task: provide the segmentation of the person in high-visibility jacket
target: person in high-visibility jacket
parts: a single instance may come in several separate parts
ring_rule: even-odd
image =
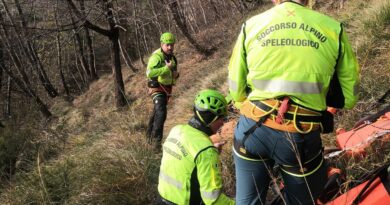
[[[163,131],[164,125],[167,115],[167,104],[172,91],[172,86],[175,84],[176,80],[179,76],[177,69],[177,61],[175,56],[173,52],[174,51],[175,37],[172,33],[166,32],[161,35],[160,40],[162,47],[153,52],[148,62],[146,74],[149,80],[148,83],[149,93],[152,97],[154,105],[153,113],[151,115],[148,126],[147,130],[146,135],[150,143],[152,142],[156,143],[156,147],[160,147],[163,135]]]
[[[275,163],[279,165],[284,183],[284,187],[282,191],[284,203],[289,204],[314,204],[327,180],[326,165],[323,158],[322,148],[321,131],[327,130],[327,106],[332,99],[327,99],[328,93],[339,91],[343,102],[337,104],[349,109],[354,106],[358,98],[359,76],[359,67],[344,30],[342,24],[327,16],[307,8],[309,0],[298,0],[280,1],[274,0],[275,7],[251,18],[244,23],[242,27],[230,59],[228,75],[229,85],[229,92],[236,107],[240,109],[241,116],[235,130],[234,143],[233,149],[236,173],[236,204],[264,204],[271,179],[273,167]],[[339,85],[338,89],[329,88],[331,84]]]
[[[227,104],[223,95],[217,91],[213,90],[203,90],[198,93],[194,103],[194,116],[189,120],[188,124],[178,125],[173,127],[163,145],[163,153],[159,176],[158,191],[164,204],[175,204],[179,205],[200,204],[204,204],[227,205],[234,204],[234,201],[222,193],[222,183],[220,166],[219,161],[219,154],[218,150],[223,143],[219,143],[213,144],[209,136],[216,133],[219,128],[224,124],[224,118],[227,113]]]

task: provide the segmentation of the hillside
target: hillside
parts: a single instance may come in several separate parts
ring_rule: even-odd
[[[64,99],[56,99],[50,109],[55,117],[51,122],[30,125],[34,128],[31,146],[35,149],[27,150],[18,156],[17,169],[7,184],[1,184],[0,204],[148,204],[152,204],[156,197],[157,178],[161,155],[146,143],[145,132],[152,104],[147,92],[145,74],[145,70],[140,61],[135,66],[141,69],[136,74],[129,69],[122,69],[128,105],[124,108],[119,109],[115,107],[113,76],[108,73],[90,85],[88,91],[69,102]],[[368,110],[385,91],[390,88],[390,0],[375,1],[349,0],[341,8],[337,5],[319,2],[315,7],[321,11],[328,14],[345,23],[349,38],[358,58],[361,69],[361,98],[355,109],[342,111],[337,117],[337,127],[351,128],[354,122],[365,114],[378,110],[379,106]],[[173,92],[173,97],[169,103],[167,119],[164,130],[166,135],[173,126],[180,123],[186,123],[191,115],[192,103],[196,92],[205,88],[215,88],[227,94],[227,67],[232,48],[243,20],[238,18],[226,19],[219,24],[207,28],[197,35],[204,43],[209,40],[207,36],[213,36],[213,45],[218,45],[218,50],[207,58],[197,53],[184,38],[179,39],[175,49],[179,63],[180,78]],[[231,154],[232,125],[234,121],[222,130],[222,137],[231,141],[223,149],[222,160],[225,190],[229,194],[234,196],[234,172]],[[390,149],[384,149],[379,153],[375,152],[359,165],[356,161],[344,160],[341,166],[357,176],[370,165],[378,166],[385,161],[390,159]],[[323,137],[326,146],[334,146],[334,133]],[[267,8],[268,5],[252,13],[248,17]]]

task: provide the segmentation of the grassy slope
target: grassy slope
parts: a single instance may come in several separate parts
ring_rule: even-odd
[[[56,148],[62,150],[55,155],[37,154],[32,170],[27,172],[19,171],[8,188],[4,190],[0,198],[0,204],[42,204],[51,203],[74,204],[149,204],[156,196],[156,184],[161,154],[153,151],[145,142],[144,132],[151,109],[150,99],[146,94],[144,70],[134,74],[124,69],[124,76],[127,94],[131,96],[129,107],[117,111],[113,106],[113,86],[111,76],[104,76],[92,85],[87,93],[79,97],[71,104],[59,100],[52,109],[59,118],[49,130],[51,138],[42,133],[42,138],[46,139],[49,145],[54,144]],[[338,119],[338,126],[350,127],[354,120],[389,87],[390,77],[389,46],[389,25],[376,25],[378,21],[373,21],[378,10],[367,8],[368,2],[361,0],[348,1],[343,10],[325,11],[346,22],[347,28],[353,46],[356,50],[362,68],[363,98],[353,111],[345,111]],[[240,21],[236,21],[233,27],[217,26],[210,28],[198,36],[208,41],[206,36],[213,35],[214,44],[219,46],[218,51],[208,59],[204,59],[193,51],[185,41],[180,41],[177,46],[181,77],[175,88],[173,97],[169,107],[165,135],[172,126],[178,123],[185,123],[191,114],[191,106],[195,93],[202,88],[215,88],[226,92],[227,88],[226,80],[228,59],[235,39],[239,29]],[[234,193],[234,173],[232,169],[230,146],[225,146],[222,158],[226,190],[230,194]],[[331,135],[324,139],[328,145],[333,143],[335,137]],[[378,28],[383,31],[383,35],[374,31]],[[352,173],[355,168],[349,167]],[[375,163],[384,158],[378,158]]]

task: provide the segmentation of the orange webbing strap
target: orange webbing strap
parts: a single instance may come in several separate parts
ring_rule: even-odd
[[[162,94],[160,93],[165,93],[167,97],[168,103],[170,100],[171,95],[172,97],[172,86],[170,85],[164,85],[160,84],[160,86],[155,88],[149,88],[148,93],[148,94],[152,96],[152,98],[153,98],[157,96]]]
[[[168,97],[170,97],[172,92],[172,86],[170,86],[160,85],[160,86],[164,92],[165,92]]]
[[[275,104],[273,108],[269,111],[267,112],[259,108],[254,104],[248,100],[247,100],[243,102],[240,108],[240,113],[248,118],[250,118],[257,122],[258,120],[259,122],[260,118],[266,115],[270,114],[275,111],[276,111],[279,105],[280,104]]]
[[[342,174],[342,170],[338,168],[332,167],[328,168],[327,174],[328,176],[329,177],[335,174],[337,174],[341,175]]]

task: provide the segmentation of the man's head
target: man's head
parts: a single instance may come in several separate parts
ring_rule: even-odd
[[[227,103],[224,96],[219,92],[214,90],[206,89],[208,90],[203,90],[199,92],[195,99],[194,104],[194,113],[196,118],[200,120],[204,126],[209,127],[214,133],[224,124],[223,120],[225,116],[226,118],[227,112]]]
[[[169,54],[173,54],[174,49],[175,37],[172,33],[168,32],[164,33],[160,36],[161,47],[164,53]]]
[[[310,0],[272,0],[274,4],[278,5],[279,4],[283,2],[290,1],[296,2],[303,5],[307,6],[308,5]]]

